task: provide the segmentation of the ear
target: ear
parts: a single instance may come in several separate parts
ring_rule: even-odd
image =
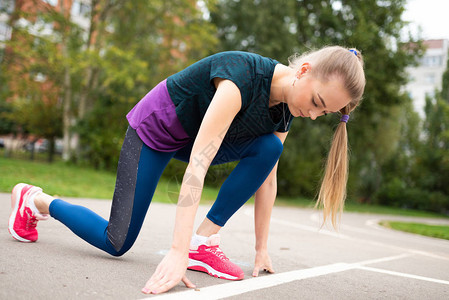
[[[311,70],[311,66],[310,63],[303,63],[300,68],[297,72],[296,76],[298,79],[303,75],[307,73],[307,72]]]

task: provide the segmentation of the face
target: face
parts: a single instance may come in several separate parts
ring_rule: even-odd
[[[290,112],[296,117],[300,116],[314,120],[318,117],[330,113],[337,112],[344,107],[349,104],[351,100],[347,91],[345,90],[341,81],[338,77],[332,79],[325,83],[323,83],[311,76],[309,72],[303,70],[297,73],[297,79],[295,83],[291,88],[287,98],[287,102]]]

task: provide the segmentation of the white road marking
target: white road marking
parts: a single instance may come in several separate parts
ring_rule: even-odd
[[[353,264],[355,265],[359,265],[361,266],[363,265],[374,264],[389,261],[400,259],[412,256],[412,254],[404,253],[399,255],[387,257],[376,259],[369,260],[363,261],[356,263]]]
[[[351,237],[346,235],[336,233],[326,230],[319,231],[319,227],[314,227],[272,218],[270,222],[330,236],[342,239],[356,241],[373,245],[386,247],[397,250],[406,251],[403,254],[375,259],[367,260],[356,263],[339,263],[306,269],[274,274],[267,276],[259,277],[201,288],[200,291],[190,290],[176,293],[161,295],[157,298],[166,299],[220,299],[275,286],[284,284],[299,280],[311,278],[355,269],[368,271],[402,277],[449,285],[448,281],[427,277],[404,273],[369,267],[365,266],[366,265],[406,258],[416,254],[428,256],[440,259],[449,260],[449,258],[443,257],[432,253],[390,245],[385,243]],[[252,216],[252,211],[246,209],[244,212],[247,216]]]
[[[404,273],[392,271],[369,267],[361,266],[355,268],[358,269],[375,272],[386,274],[403,277],[421,280],[426,281],[443,284],[449,285],[449,281],[442,280],[438,279],[421,276]]]
[[[431,253],[425,251],[409,249],[409,252],[415,254],[417,254],[430,257],[433,258],[444,260],[445,260],[449,261],[449,257],[446,257]]]
[[[412,255],[404,252],[404,254],[363,261],[355,263],[339,263],[305,269],[291,271],[282,273],[272,274],[266,276],[253,278],[205,287],[197,291],[191,289],[186,291],[169,294],[164,294],[156,297],[159,299],[181,299],[185,300],[194,299],[196,300],[201,299],[220,299],[275,286],[284,284],[300,280],[312,278],[335,273],[357,269],[374,272],[415,279],[437,283],[445,284],[449,284],[448,281],[431,278],[403,273],[368,267],[364,265],[401,259]]]
[[[198,291],[192,290],[159,296],[158,299],[184,299],[182,300],[193,299],[197,300],[200,299],[219,299],[233,296],[249,292],[283,284],[298,280],[310,278],[349,270],[355,268],[353,264],[339,263],[335,264],[287,272],[258,277],[253,278],[241,281],[236,281],[202,288]]]

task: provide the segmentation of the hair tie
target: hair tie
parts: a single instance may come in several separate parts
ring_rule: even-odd
[[[349,119],[349,115],[345,114],[343,114],[340,121],[343,122],[347,123]]]
[[[348,50],[356,55],[355,56],[359,55],[358,54],[356,50],[354,49],[353,49]]]

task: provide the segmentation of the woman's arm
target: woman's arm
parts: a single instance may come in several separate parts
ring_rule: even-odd
[[[232,81],[216,78],[214,80],[217,90],[205,115],[194,143],[191,154],[189,163],[186,170],[181,187],[177,206],[175,224],[172,246],[168,254],[158,266],[154,274],[147,283],[142,291],[146,293],[161,293],[167,291],[177,284],[182,279],[189,288],[193,285],[190,282],[184,275],[186,271],[188,260],[188,253],[190,241],[193,230],[194,220],[200,199],[206,173],[221,144],[226,133],[230,125],[241,107],[241,96],[238,88]]]
[[[267,253],[267,246],[271,213],[276,198],[277,190],[277,175],[276,177],[278,163],[276,163],[268,177],[255,194],[255,229],[256,243],[255,247],[256,253],[256,258],[255,267],[253,272],[253,276],[257,276],[261,268],[265,269],[270,272],[274,272],[271,265],[271,261]],[[278,136],[283,144],[287,136],[288,132],[282,133],[276,131],[274,135]]]
[[[205,176],[209,167],[219,148],[227,131],[235,116],[241,108],[241,100],[240,91],[234,83],[228,80],[217,78],[213,81],[217,85],[217,90],[201,124],[198,134],[192,149],[189,163],[184,176],[177,207],[175,226],[172,248],[188,251],[193,228],[194,219],[201,195]]]

